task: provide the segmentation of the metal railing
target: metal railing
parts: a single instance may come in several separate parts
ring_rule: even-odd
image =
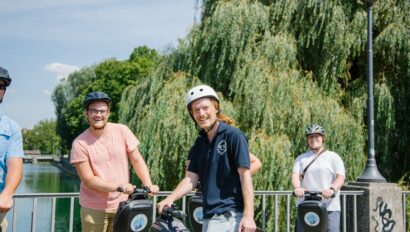
[[[261,226],[264,231],[266,231],[267,221],[274,220],[274,226],[273,231],[279,231],[279,211],[280,200],[285,199],[286,211],[286,231],[289,232],[294,222],[290,220],[292,215],[296,215],[296,211],[292,211],[291,203],[294,203],[294,198],[291,191],[255,191],[255,197],[260,197],[261,205]],[[68,231],[73,232],[74,213],[75,205],[75,201],[78,197],[79,193],[33,193],[31,194],[14,194],[15,204],[18,204],[21,199],[32,199],[31,220],[31,231],[34,232],[36,230],[38,209],[37,203],[39,199],[44,198],[51,199],[51,222],[42,222],[51,224],[50,231],[55,232],[56,214],[56,200],[60,198],[70,199],[69,216],[69,226]],[[357,196],[363,195],[365,191],[341,191],[341,200],[342,204],[341,219],[342,231],[346,232],[347,225],[346,206],[346,197],[353,197],[353,232],[357,232]],[[410,195],[410,191],[403,191],[402,195],[403,215],[404,231],[406,231],[406,200]],[[153,221],[156,217],[156,212],[155,207],[159,197],[164,197],[172,193],[168,191],[159,192],[159,193],[152,198],[153,202]],[[17,211],[15,206],[12,211],[12,223],[8,222],[13,232],[17,231],[16,227],[19,215],[18,209]],[[188,197],[193,195],[193,192],[182,198],[182,210],[185,211]],[[268,200],[273,200],[273,208],[267,209]],[[271,210],[273,210],[273,218],[267,218],[268,212],[270,216],[272,214]]]
[[[410,191],[402,191],[402,205],[403,209],[402,207],[403,215],[403,231],[409,231],[406,229],[410,229],[410,228],[406,228],[407,224],[407,214],[409,214],[410,216],[410,212],[407,212],[407,199],[410,195]]]

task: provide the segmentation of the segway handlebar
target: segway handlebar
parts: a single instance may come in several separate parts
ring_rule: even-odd
[[[133,193],[130,194],[130,198],[137,199],[139,199],[148,198],[148,197],[151,192],[148,188],[144,186],[142,189],[138,188],[134,189]]]
[[[172,205],[172,207],[164,207],[161,213],[167,216],[175,217],[177,218],[184,219],[188,216],[183,211],[179,210],[177,210],[175,205]]]
[[[323,197],[322,192],[323,191],[304,191],[304,197],[317,197],[321,198]],[[330,198],[334,198],[336,195],[336,193],[333,193]],[[296,196],[294,190],[293,192],[293,196]]]
[[[305,197],[308,196],[313,196],[311,197],[316,196],[323,197],[323,195],[321,191],[305,191]],[[336,195],[335,191],[331,196],[330,198],[334,198]]]

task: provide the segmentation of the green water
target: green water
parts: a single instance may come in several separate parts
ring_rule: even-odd
[[[58,193],[79,192],[80,181],[79,181],[78,177],[62,172],[59,168],[50,163],[39,163],[35,164],[24,164],[24,171],[23,178],[16,192],[17,193]],[[32,199],[15,199],[14,212],[17,216],[16,231],[20,232],[31,231],[31,224],[33,201]],[[51,199],[38,199],[37,204],[37,214],[35,231],[43,232],[44,231],[51,231],[51,214],[52,204]],[[57,199],[56,205],[55,226],[55,231],[60,231],[64,232],[69,230],[69,221],[70,199]],[[75,201],[73,231],[81,231],[81,224],[79,214],[79,207],[78,198]],[[12,231],[12,216],[13,212],[12,211],[8,213],[7,218],[9,225],[7,231]]]

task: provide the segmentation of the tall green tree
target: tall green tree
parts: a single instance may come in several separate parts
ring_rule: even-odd
[[[118,106],[122,93],[127,86],[135,84],[145,78],[152,68],[158,56],[156,51],[145,46],[141,46],[134,49],[128,60],[122,61],[118,61],[114,59],[109,59],[105,60],[100,63],[93,66],[84,68],[72,74],[66,79],[62,80],[58,86],[54,90],[52,98],[55,105],[57,118],[57,130],[62,139],[64,150],[68,154],[73,140],[83,131],[88,127],[88,125],[83,115],[82,100],[87,93],[94,91],[102,91],[107,93],[112,99],[110,121],[117,122],[118,118],[117,114],[118,110]]]
[[[48,154],[55,155],[60,148],[60,144],[61,140],[59,136],[57,135],[56,130],[56,120],[43,120],[36,124],[31,130],[27,130],[23,131],[23,146],[24,150],[39,150],[43,154]]]

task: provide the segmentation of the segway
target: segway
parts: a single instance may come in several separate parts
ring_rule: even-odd
[[[183,211],[177,210],[176,206],[172,204],[172,207],[168,208],[169,207],[164,208],[159,217],[156,218],[154,222],[151,226],[151,231],[154,232],[189,232],[189,231],[185,225],[185,221],[186,215]]]
[[[114,220],[114,232],[145,232],[149,231],[149,226],[152,222],[153,208],[152,201],[148,198],[149,190],[145,188],[143,189],[135,189],[133,193],[129,197],[127,200],[120,203],[116,213],[116,216]]]
[[[195,195],[189,198],[187,206],[188,218],[192,229],[196,232],[201,232],[204,218],[203,210],[202,203],[203,205],[203,200],[202,193],[198,188],[195,194]]]
[[[301,222],[302,228],[304,232],[325,232],[327,229],[328,219],[328,215],[326,205],[322,201],[323,196],[321,192],[315,191],[305,191],[304,197],[304,201],[298,205],[298,218]],[[330,197],[334,198],[335,194]]]

